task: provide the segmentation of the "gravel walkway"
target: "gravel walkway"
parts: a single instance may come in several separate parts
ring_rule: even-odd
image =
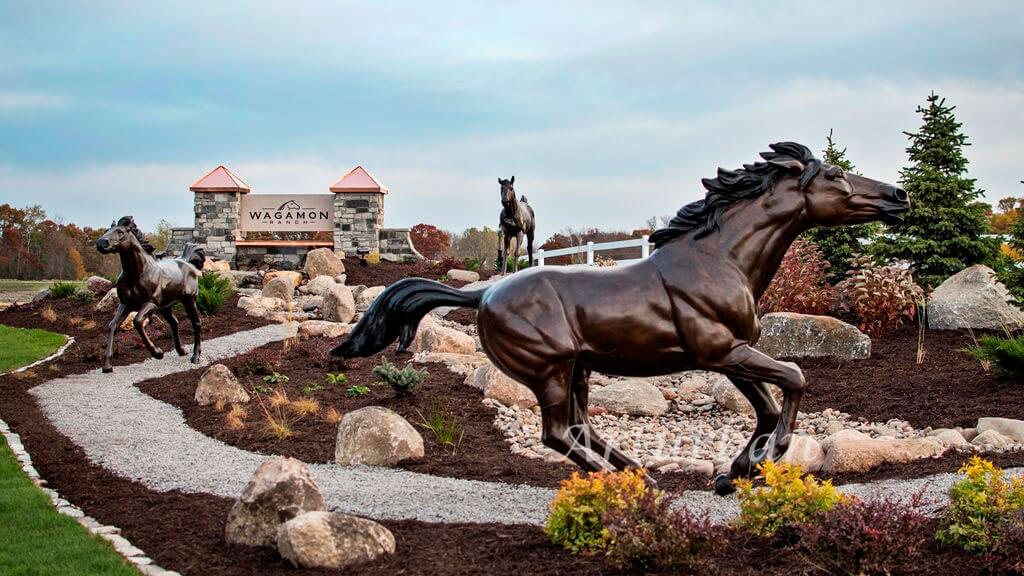
[[[189,427],[178,409],[140,392],[133,384],[154,377],[171,378],[194,367],[186,359],[170,354],[162,360],[149,360],[133,365],[116,367],[112,375],[97,371],[50,381],[30,391],[58,430],[82,447],[90,459],[111,471],[159,491],[205,492],[234,499],[240,494],[253,472],[268,456],[235,448],[206,436]],[[400,470],[318,464],[309,466],[331,509],[378,519],[415,519],[433,522],[525,523],[542,524],[554,490],[535,487],[437,477]],[[946,491],[957,476],[943,473],[926,479],[889,481],[842,487],[842,491],[872,498],[884,496],[905,499],[926,485],[926,498],[938,504],[944,503]],[[203,364],[241,354],[270,342],[281,340],[294,333],[294,326],[272,325],[204,342]],[[718,522],[734,516],[738,509],[735,498],[719,498],[708,492],[684,492],[683,505],[696,511],[705,511]]]

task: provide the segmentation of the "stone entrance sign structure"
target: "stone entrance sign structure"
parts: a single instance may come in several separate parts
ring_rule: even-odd
[[[208,257],[229,260],[238,268],[261,268],[296,269],[301,267],[306,253],[312,248],[329,247],[339,253],[353,254],[361,249],[380,254],[383,259],[421,258],[412,245],[408,228],[383,228],[384,198],[390,191],[359,165],[329,187],[330,194],[252,195],[250,186],[227,167],[220,165],[193,184],[195,221],[192,228],[173,228],[168,254],[179,251],[186,241],[204,245]]]

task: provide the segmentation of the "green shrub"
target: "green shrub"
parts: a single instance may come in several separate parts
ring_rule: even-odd
[[[673,510],[671,499],[663,496],[655,490],[650,490],[638,498],[635,506],[611,510],[605,514],[603,521],[610,533],[611,539],[607,554],[608,561],[618,569],[634,573],[663,572],[708,573],[712,567],[710,556],[725,549],[727,541],[724,527],[715,527],[706,515],[698,517],[684,508]]]
[[[592,554],[607,548],[611,541],[611,531],[603,524],[606,513],[638,506],[641,498],[651,490],[647,485],[644,470],[633,469],[620,472],[594,472],[583,478],[578,472],[574,472],[571,478],[562,481],[560,489],[549,506],[550,512],[544,530],[555,544],[560,545],[575,554]]]
[[[426,369],[417,370],[408,363],[404,369],[397,368],[394,364],[390,363],[387,359],[382,357],[381,364],[373,368],[372,373],[374,377],[387,384],[400,396],[411,394],[417,385],[426,378],[429,374]]]
[[[227,277],[213,271],[205,271],[199,278],[199,290],[197,298],[197,306],[203,314],[208,316],[217,314],[226,302],[236,291]]]
[[[273,372],[262,377],[262,381],[266,384],[275,384],[287,382],[291,379],[288,376],[277,372]]]
[[[511,271],[514,269],[516,260],[515,257],[510,255],[506,258],[507,266],[507,271]],[[502,269],[502,260],[500,256],[496,256],[493,263],[496,271],[500,272]],[[522,270],[530,266],[529,261],[525,258],[519,258],[519,269]]]
[[[91,303],[95,300],[96,296],[91,290],[85,289],[79,289],[70,297],[77,302],[85,304]]]
[[[370,391],[368,387],[364,385],[353,385],[346,389],[346,395],[350,397],[363,396],[369,394]]]
[[[950,488],[949,494],[950,502],[945,521],[945,526],[935,535],[941,544],[959,548],[969,552],[980,553],[991,551],[999,544],[993,533],[1000,523],[1008,520],[1016,513],[1024,509],[1024,479],[1015,477],[1008,481],[1004,477],[1004,472],[992,463],[975,456],[960,469],[959,473],[965,476]]]
[[[1001,375],[1007,378],[1019,378],[1024,375],[1024,333],[1016,336],[999,337],[990,335],[984,335],[978,341],[976,346],[965,350],[969,354],[984,365],[995,364],[1000,370]]]
[[[739,526],[746,531],[763,536],[773,535],[782,526],[804,522],[814,514],[824,512],[845,501],[845,497],[836,491],[830,481],[820,482],[810,474],[804,475],[800,466],[788,464],[777,464],[771,461],[767,461],[757,467],[764,476],[765,486],[756,488],[748,478],[735,481],[741,511],[738,520]]]
[[[55,299],[61,299],[73,296],[78,290],[78,286],[74,282],[56,281],[51,285],[49,289],[51,297]]]
[[[797,525],[800,548],[808,562],[829,574],[889,574],[894,564],[912,559],[923,551],[929,539],[925,530],[928,520],[921,510],[921,493],[914,496],[909,505],[888,499],[865,501],[854,498],[826,510],[814,512],[803,522]]]

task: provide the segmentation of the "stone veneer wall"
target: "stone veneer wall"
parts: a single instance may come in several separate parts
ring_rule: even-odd
[[[365,248],[372,252],[380,252],[380,231],[383,221],[383,194],[378,192],[362,193],[341,192],[336,194],[335,199],[334,249],[354,256],[358,248]]]
[[[392,255],[402,259],[408,257],[422,260],[423,256],[416,251],[412,243],[409,228],[381,228],[379,231],[379,252],[383,255]]]
[[[301,270],[306,254],[317,246],[238,246],[235,258],[235,267],[240,270],[270,269],[279,270]]]
[[[176,257],[181,255],[183,249],[186,242],[192,242],[194,238],[194,227],[176,227],[171,229],[171,238],[165,250],[166,254]]]
[[[210,258],[233,260],[236,253],[235,239],[237,239],[239,220],[239,193],[231,192],[196,192],[194,201],[195,219],[194,237],[204,244],[206,256]]]

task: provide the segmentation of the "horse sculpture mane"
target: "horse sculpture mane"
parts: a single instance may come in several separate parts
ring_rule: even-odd
[[[145,235],[137,226],[132,216],[124,216],[117,221],[116,226],[126,226],[138,241],[142,247],[147,253],[152,254],[155,252],[155,248],[148,240]]]
[[[821,163],[806,146],[793,142],[784,142],[769,145],[772,151],[759,154],[766,161],[746,164],[739,170],[728,170],[719,168],[717,178],[702,178],[702,184],[708,190],[705,198],[683,206],[665,227],[654,232],[650,238],[657,248],[696,229],[695,237],[703,237],[717,228],[720,215],[735,202],[760,196],[773,189],[778,179],[785,174],[785,169],[767,161],[789,158],[802,162],[806,167],[799,180],[800,189],[804,189],[819,172]]]

